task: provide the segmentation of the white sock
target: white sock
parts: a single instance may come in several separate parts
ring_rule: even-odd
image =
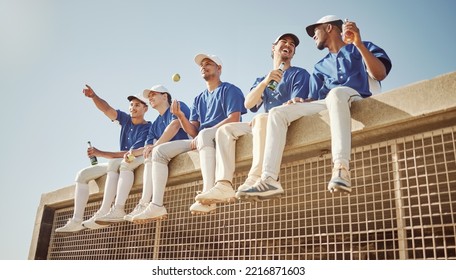
[[[76,184],[74,202],[74,210],[73,219],[77,220],[81,220],[83,219],[84,211],[88,201],[89,195],[89,184],[77,183]]]
[[[341,165],[347,168],[348,171],[349,167],[349,161],[344,159],[338,159],[334,161],[334,166]]]
[[[164,195],[168,177],[168,166],[165,164],[157,162],[153,162],[152,165],[152,174],[155,174],[152,178],[153,192],[152,203],[158,205],[163,205]]]
[[[134,175],[133,171],[127,170],[122,170],[124,171],[120,171],[120,173],[117,190],[117,195],[115,201],[115,205],[125,205],[127,199],[132,187],[134,180]]]
[[[204,192],[212,188],[215,184],[215,171],[216,167],[215,152],[215,148],[211,147],[205,147],[200,150],[199,149],[200,157],[200,163],[203,181],[203,192]]]
[[[107,213],[111,207],[112,204],[116,195],[119,173],[112,171],[111,171],[107,173],[107,178],[106,180],[104,194],[102,204],[99,210],[102,213]]]
[[[152,179],[152,162],[150,161],[146,161],[144,165],[143,183],[143,187],[142,196],[140,202],[140,203],[143,202],[148,203],[151,201],[152,197],[153,186]]]

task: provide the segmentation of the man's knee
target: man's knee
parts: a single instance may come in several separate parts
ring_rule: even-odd
[[[229,123],[224,125],[223,125],[217,129],[216,134],[216,138],[214,139],[221,139],[219,138],[235,140],[238,137],[235,137],[234,129],[235,129],[234,125],[233,124],[235,123]]]
[[[162,163],[168,165],[168,164],[170,160],[169,156],[167,155],[165,150],[159,144],[159,146],[153,149],[151,158],[153,162],[157,162]]]
[[[334,103],[348,102],[348,101],[353,94],[353,90],[347,87],[337,87],[330,90],[325,99],[327,104],[329,103],[336,102]]]
[[[197,138],[197,149],[200,150],[206,147],[216,148],[215,147],[215,135],[217,132],[216,130],[215,132],[210,129],[204,129],[200,131]]]

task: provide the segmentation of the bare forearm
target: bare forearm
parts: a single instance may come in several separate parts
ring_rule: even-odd
[[[179,120],[173,120],[166,128],[162,135],[161,136],[156,142],[154,145],[156,146],[163,143],[169,142],[177,133],[181,127],[180,122]]]
[[[231,114],[230,114],[227,118],[220,122],[216,125],[215,126],[215,127],[219,127],[225,124],[233,122],[239,122],[240,120],[240,116],[241,116],[240,112],[236,112]]]
[[[366,66],[366,68],[369,73],[371,77],[378,81],[382,81],[386,76],[386,69],[385,65],[381,62],[381,60],[374,56],[364,45],[365,44],[361,44],[358,48],[363,58],[363,60]]]
[[[92,99],[96,107],[101,111],[109,118],[114,121],[117,117],[117,111],[108,104],[105,100],[101,98],[97,95],[93,95]]]
[[[264,91],[267,85],[266,80],[261,81],[256,87],[249,92],[245,98],[245,100],[244,104],[245,108],[250,109],[256,105],[261,101],[262,94]]]
[[[178,118],[180,123],[180,125],[186,133],[190,136],[194,138],[198,133],[198,127],[193,124],[184,116],[185,117],[180,117]]]
[[[107,158],[108,159],[119,158],[123,158],[126,151],[113,152],[103,151],[98,151],[100,152],[96,155],[99,157]]]

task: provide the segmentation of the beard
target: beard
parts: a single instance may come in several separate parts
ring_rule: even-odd
[[[321,50],[325,49],[325,43],[326,42],[320,41],[318,42],[317,43],[317,49]]]
[[[210,80],[214,77],[215,77],[215,74],[213,73],[205,73],[204,75],[203,73],[203,78],[205,81],[209,81]]]

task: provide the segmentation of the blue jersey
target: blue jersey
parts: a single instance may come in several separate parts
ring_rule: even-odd
[[[155,143],[154,141],[159,139],[168,125],[174,120],[178,118],[173,114],[172,114],[169,107],[163,115],[159,115],[155,120],[150,127],[146,141],[146,145]],[[183,139],[189,139],[187,134],[181,127],[176,134],[170,141],[178,140]],[[190,110],[186,104],[182,102],[179,102],[181,111],[184,113],[186,118],[189,118]]]
[[[120,139],[120,151],[127,151],[131,149],[131,148],[136,149],[144,146],[151,123],[149,122],[142,124],[138,124],[136,125],[132,123],[130,115],[117,109],[117,120],[121,126]]]
[[[257,112],[263,103],[265,111],[266,112],[275,107],[279,106],[295,97],[300,97],[307,100],[309,93],[309,82],[310,74],[304,69],[297,67],[293,66],[284,71],[282,78],[277,87],[275,92],[267,87],[263,92],[262,97],[262,102],[259,104],[251,108],[250,111]],[[264,77],[257,78],[250,90],[254,89],[254,88],[266,78],[266,76],[262,76]]]
[[[363,97],[368,97],[372,95],[369,89],[368,74],[364,62],[360,53],[356,47],[352,44],[348,44],[341,48],[337,54],[330,53],[315,65],[314,72],[312,76],[310,85],[311,97],[314,99],[324,99],[329,91],[335,87],[346,86],[354,89]],[[388,56],[384,50],[370,42],[363,42],[364,44],[371,53],[382,61],[386,68],[387,75],[390,72],[392,65]]]
[[[240,89],[232,84],[223,81],[211,94],[207,89],[195,97],[191,111],[190,117],[189,121],[197,121],[200,123],[199,130],[212,127],[225,119],[231,114],[237,112],[241,112],[241,114],[245,114],[246,110],[244,106],[244,95]]]

